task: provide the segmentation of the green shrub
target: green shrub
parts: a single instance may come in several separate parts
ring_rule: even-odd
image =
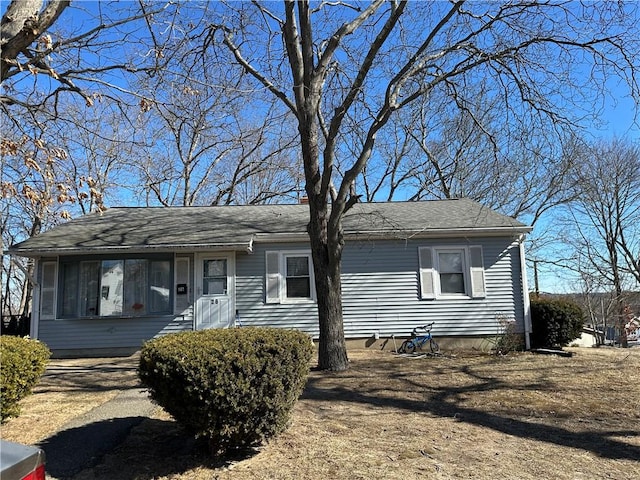
[[[17,417],[20,412],[19,401],[31,393],[32,388],[36,385],[46,368],[50,355],[49,349],[42,343],[36,340],[21,337],[9,336],[0,336],[0,418],[2,422],[11,417]]]
[[[576,304],[566,300],[536,299],[531,301],[531,310],[532,328],[531,341],[532,347],[537,348],[543,347],[548,348],[560,346],[565,346],[580,336],[584,320],[582,309]]]
[[[306,382],[313,345],[308,336],[300,332],[271,328],[239,328],[235,329],[215,329],[174,334],[148,341],[142,347],[139,368],[140,379],[150,390],[151,397],[178,421],[197,437],[207,439],[214,453],[222,453],[234,449],[256,446],[286,428],[292,409]]]

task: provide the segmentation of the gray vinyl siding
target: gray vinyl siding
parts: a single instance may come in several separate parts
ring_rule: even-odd
[[[244,326],[266,326],[298,329],[317,337],[318,335],[317,304],[311,301],[302,303],[265,303],[265,284],[266,264],[265,255],[266,251],[293,251],[310,252],[309,245],[293,244],[278,244],[266,245],[255,245],[253,254],[237,253],[236,258],[236,309],[238,313],[240,322]]]
[[[490,335],[497,333],[498,325],[497,318],[506,317],[516,319],[518,331],[523,331],[524,318],[519,274],[512,279],[511,272],[519,272],[519,253],[518,244],[506,239],[480,239],[436,241],[411,241],[406,243],[383,241],[349,245],[343,257],[343,306],[345,334],[346,338],[367,336],[379,333],[382,337],[393,334],[406,335],[417,325],[434,322],[434,333],[440,336]],[[418,270],[418,246],[467,246],[482,245],[485,271],[486,298],[471,299],[467,297],[421,300]]]
[[[441,336],[495,335],[499,329],[497,318],[506,317],[516,319],[518,331],[524,331],[519,252],[518,244],[510,239],[492,238],[463,240],[393,241],[368,241],[347,243],[344,251],[342,284],[345,337],[350,338],[362,338],[378,333],[382,336],[407,335],[413,327],[434,321],[434,333]],[[242,326],[273,326],[299,329],[318,337],[317,312],[315,303],[297,304],[264,304],[265,252],[272,250],[308,250],[307,246],[274,244],[256,246],[253,254],[237,254],[236,259],[236,306]],[[422,246],[467,246],[482,245],[485,270],[486,297],[477,299],[463,298],[438,298],[434,300],[420,299],[418,248]]]
[[[69,319],[41,320],[40,325],[39,337],[51,350],[72,350],[132,347],[138,348],[147,340],[159,336],[180,331],[192,330],[192,320],[185,316],[161,316],[163,317]]]
[[[509,238],[488,237],[444,240],[377,240],[348,242],[343,252],[343,306],[345,337],[362,338],[378,334],[384,337],[392,335],[407,336],[413,327],[434,321],[435,336],[467,336],[496,334],[498,330],[497,317],[503,316],[516,319],[518,331],[523,331],[524,317],[518,243]],[[194,256],[187,255],[190,259],[190,282],[188,290],[188,307],[174,315],[141,317],[39,320],[39,337],[53,350],[138,347],[146,340],[169,333],[194,329]],[[235,252],[235,306],[240,324],[244,326],[267,326],[298,329],[318,338],[317,306],[315,302],[295,303],[265,303],[265,252],[270,251],[310,251],[308,244],[255,244],[253,253]],[[422,299],[420,292],[418,247],[471,246],[482,245],[485,274],[486,297],[473,299],[467,297]]]

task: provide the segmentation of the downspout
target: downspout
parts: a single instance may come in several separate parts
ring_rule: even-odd
[[[519,249],[521,276],[524,317],[525,343],[525,350],[531,350],[530,335],[532,329],[531,324],[531,320],[530,301],[528,291],[527,272],[526,267],[524,243],[526,235],[522,234],[518,237]]]

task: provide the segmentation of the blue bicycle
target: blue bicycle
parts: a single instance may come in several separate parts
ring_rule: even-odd
[[[415,327],[412,332],[410,339],[404,341],[399,349],[400,353],[405,353],[409,354],[413,353],[418,349],[422,350],[428,342],[431,353],[438,353],[440,350],[439,346],[431,334],[431,332],[434,322],[421,326]]]

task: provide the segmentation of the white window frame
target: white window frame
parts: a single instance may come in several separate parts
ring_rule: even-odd
[[[478,245],[438,245],[418,247],[419,266],[420,292],[422,299],[474,299],[486,297],[486,282],[482,247]],[[462,270],[464,281],[464,293],[442,293],[439,259],[439,253],[462,253]]]
[[[310,250],[273,250],[265,252],[265,303],[288,304],[315,303],[317,299],[312,258]],[[306,257],[309,265],[310,297],[288,297],[286,287],[286,272],[287,258],[292,257]]]
[[[435,284],[439,297],[471,297],[470,292],[470,279],[468,262],[469,253],[467,247],[436,247],[434,250],[434,267],[436,270],[436,279]],[[459,254],[461,258],[462,267],[463,285],[463,292],[442,292],[442,275],[449,273],[459,273],[457,272],[442,272],[440,257],[441,254]]]

